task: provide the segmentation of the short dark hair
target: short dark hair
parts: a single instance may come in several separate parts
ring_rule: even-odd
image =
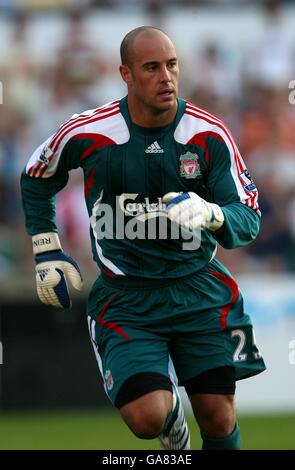
[[[147,31],[152,31],[154,30],[162,33],[166,35],[167,36],[165,32],[158,28],[151,26],[142,26],[134,29],[127,33],[125,37],[123,39],[120,48],[121,64],[130,67],[132,64],[132,48],[135,38],[140,34]]]

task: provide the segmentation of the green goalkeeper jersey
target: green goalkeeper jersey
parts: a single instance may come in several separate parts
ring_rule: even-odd
[[[90,232],[93,256],[99,267],[110,275],[132,276],[148,278],[173,278],[188,275],[205,267],[215,255],[217,243],[226,248],[233,248],[247,244],[255,238],[259,229],[260,215],[258,207],[257,190],[229,131],[221,120],[190,103],[178,98],[178,109],[174,121],[167,126],[154,128],[144,128],[133,123],[130,118],[126,97],[98,108],[73,116],[52,136],[33,153],[22,175],[22,195],[28,233],[32,235],[47,232],[57,231],[55,219],[55,196],[67,183],[69,170],[81,167],[84,175],[85,198],[90,221]],[[172,225],[167,218],[162,200],[163,195],[169,192],[193,191],[206,200],[220,205],[224,213],[225,221],[223,227],[216,232],[203,231],[199,234],[192,234]]]

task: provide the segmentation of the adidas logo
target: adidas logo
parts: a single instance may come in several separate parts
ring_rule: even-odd
[[[160,146],[157,141],[154,141],[145,151],[145,153],[164,153],[164,151]]]
[[[49,272],[51,270],[48,268],[44,268],[46,269],[42,269],[38,270],[38,274],[40,278],[41,281],[45,281],[44,280]]]

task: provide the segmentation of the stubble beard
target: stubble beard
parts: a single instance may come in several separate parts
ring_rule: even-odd
[[[152,101],[150,101],[142,100],[142,105],[143,103],[144,108],[148,110],[150,114],[154,115],[156,117],[163,115],[164,118],[167,113],[175,108],[176,108],[176,97],[174,97],[173,101],[166,103],[156,103],[156,100]]]

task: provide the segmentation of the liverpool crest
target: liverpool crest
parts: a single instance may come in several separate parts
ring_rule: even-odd
[[[197,177],[201,175],[201,173],[198,154],[194,153],[194,154],[189,151],[179,157],[180,159],[180,175],[188,179],[192,179]]]
[[[114,384],[112,375],[110,370],[108,368],[105,372],[104,377],[106,386],[109,391],[112,389]]]

